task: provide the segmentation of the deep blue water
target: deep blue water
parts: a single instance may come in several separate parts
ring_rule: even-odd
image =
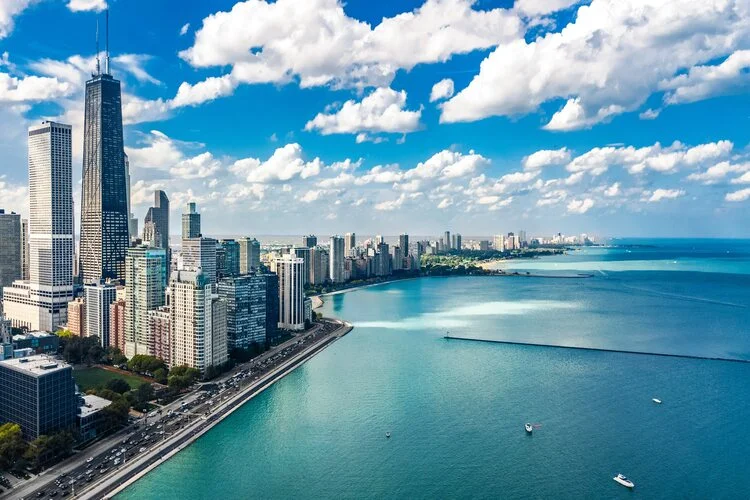
[[[548,259],[574,271],[582,265],[605,265],[590,279],[498,278],[438,278],[411,280],[329,297],[323,312],[353,321],[356,329],[242,408],[194,444],[117,498],[750,498],[750,364],[443,340],[446,330],[455,335],[531,342],[750,359],[750,277],[747,268],[749,244],[729,242],[739,255],[727,265],[726,242],[682,242],[663,242],[661,248],[599,249]],[[694,261],[699,271],[663,270],[654,261]],[[618,471],[630,476],[637,485],[631,493],[611,480]],[[655,270],[615,270],[625,261],[651,263]],[[524,434],[523,422],[542,424],[531,437]],[[653,396],[665,401],[661,406],[651,403]],[[526,263],[533,269],[546,260]]]

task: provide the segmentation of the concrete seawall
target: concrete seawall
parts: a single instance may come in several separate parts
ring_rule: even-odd
[[[601,348],[570,346],[512,341],[486,339],[463,337],[459,337],[447,335],[443,337],[448,340],[489,343],[533,347],[538,347],[575,350],[616,353],[636,355],[641,355],[680,358],[719,361],[750,364],[750,360],[739,359],[735,358],[716,357],[662,353],[657,353],[637,351],[611,349]]]

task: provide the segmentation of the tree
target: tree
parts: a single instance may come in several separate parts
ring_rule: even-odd
[[[154,398],[154,390],[151,384],[143,382],[136,390],[132,391],[133,399],[136,404],[132,405],[136,408],[141,408],[145,407],[148,402]]]
[[[188,388],[200,377],[200,370],[183,365],[172,368],[169,373],[168,384],[171,389],[178,391]]]
[[[70,431],[63,431],[50,435],[41,435],[30,443],[23,457],[30,461],[36,469],[53,460],[71,453],[75,440]]]
[[[163,384],[167,384],[168,378],[168,370],[165,368],[160,368],[158,369],[153,371],[153,377],[158,383]]]
[[[123,354],[119,348],[114,346],[109,346],[106,350],[106,357],[110,364],[118,366],[127,363],[127,358]]]
[[[72,364],[78,364],[85,363],[89,365],[100,363],[104,358],[104,349],[102,348],[98,337],[82,337],[74,335],[66,337],[61,337],[61,348],[65,361]]]
[[[163,360],[154,356],[137,354],[128,361],[128,369],[138,373],[149,373],[153,374],[157,369],[166,369],[166,365]]]
[[[15,423],[10,422],[0,426],[0,469],[10,469],[16,461],[23,456],[27,446],[23,439],[22,432],[20,425]]]
[[[117,393],[122,394],[130,390],[130,386],[124,379],[120,378],[110,379],[106,384],[105,387],[110,390]]]

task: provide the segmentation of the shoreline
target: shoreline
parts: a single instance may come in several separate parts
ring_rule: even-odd
[[[223,408],[213,414],[213,419],[197,421],[194,427],[199,427],[202,421],[204,425],[199,429],[186,428],[179,440],[165,447],[170,450],[154,450],[151,455],[149,463],[139,471],[131,474],[123,470],[127,478],[124,482],[114,487],[105,488],[103,492],[89,491],[84,493],[80,498],[104,498],[111,499],[131,486],[164,463],[192,444],[233,413],[277,382],[312,358],[337,340],[350,332],[353,328],[348,322],[338,320],[342,326],[328,337],[320,341],[306,350],[298,354],[286,363],[242,391],[226,402]]]
[[[311,296],[310,297],[313,303],[313,309],[319,309],[325,304],[323,297],[332,296],[364,289],[398,282],[414,280],[423,278],[425,276],[414,276],[414,277],[394,279],[375,283],[366,284],[325,293]],[[337,317],[332,319],[338,319]]]

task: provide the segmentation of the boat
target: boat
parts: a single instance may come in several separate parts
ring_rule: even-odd
[[[652,401],[657,404],[662,404],[662,401],[661,400],[656,398],[652,398]]]
[[[618,475],[613,478],[613,480],[624,486],[628,488],[632,488],[634,487],[634,483],[625,476],[622,474],[616,474]]]
[[[386,432],[386,434],[385,432],[386,438],[390,438],[391,437],[391,433],[390,432]]]
[[[525,429],[528,434],[530,434],[533,432],[533,428],[532,424],[528,423],[525,424]]]

